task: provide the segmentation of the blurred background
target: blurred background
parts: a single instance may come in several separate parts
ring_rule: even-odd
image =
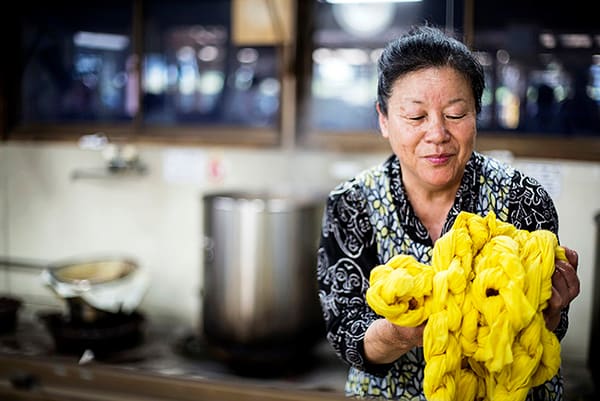
[[[52,291],[39,275],[60,260],[126,255],[144,270],[145,284],[134,306],[150,325],[188,329],[202,338],[215,319],[203,310],[218,304],[221,316],[232,312],[231,323],[211,332],[214,340],[228,330],[241,330],[224,346],[228,351],[259,332],[248,332],[239,322],[264,325],[267,331],[291,330],[293,340],[317,319],[299,306],[308,301],[297,293],[285,309],[306,318],[282,328],[269,319],[281,310],[252,315],[262,305],[285,298],[278,289],[313,276],[312,245],[301,249],[297,216],[307,222],[303,199],[311,199],[310,219],[318,217],[325,194],[339,182],[384,159],[391,151],[378,134],[374,105],[376,85],[375,62],[385,42],[424,20],[444,28],[471,46],[485,66],[486,86],[476,148],[509,162],[539,179],[552,195],[560,215],[560,242],[578,250],[582,290],[571,308],[571,328],[562,343],[563,358],[587,384],[598,353],[592,341],[600,318],[598,293],[600,186],[600,19],[584,1],[521,1],[485,2],[470,0],[359,1],[293,0],[90,0],[82,2],[23,0],[1,15],[3,60],[0,75],[0,295],[21,300],[19,322],[36,321],[41,310],[66,308],[64,292]],[[232,204],[207,202],[213,194],[223,194]],[[270,237],[274,231],[291,239],[281,244]],[[248,287],[271,296],[264,299],[243,291]],[[311,233],[301,236],[318,237],[318,222]],[[285,199],[283,209],[270,201]]]

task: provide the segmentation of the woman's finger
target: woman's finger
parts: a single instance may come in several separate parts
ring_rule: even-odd
[[[556,265],[555,272],[553,275],[553,285],[560,293],[564,300],[568,304],[580,294],[580,281],[575,270],[572,265],[563,261],[558,261]]]
[[[567,282],[560,268],[557,266],[553,275],[552,276],[552,285],[553,291],[551,299],[549,301],[550,305],[557,308],[563,308],[568,305],[569,301],[569,287]]]
[[[552,290],[552,295],[548,302],[548,306],[544,311],[544,317],[546,324],[547,328],[552,331],[557,327],[560,321],[560,311],[562,307],[561,297],[557,290],[553,287]]]
[[[575,271],[577,271],[578,263],[578,253],[574,250],[567,247],[562,247],[564,248],[567,259]]]

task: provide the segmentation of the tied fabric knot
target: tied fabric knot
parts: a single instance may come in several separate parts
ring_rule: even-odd
[[[433,249],[431,265],[423,264],[408,255],[395,255],[386,263],[373,268],[366,296],[367,303],[377,313],[397,325],[414,327],[426,322],[423,335],[425,365],[423,386],[426,399],[437,401],[517,401],[525,399],[530,388],[540,385],[557,374],[560,364],[560,345],[555,335],[546,328],[543,313],[552,294],[552,277],[555,259],[567,260],[564,249],[559,246],[556,235],[548,230],[525,231],[497,219],[492,211],[484,217],[468,212],[461,212],[450,230],[436,241]]]
[[[414,260],[403,255],[398,255],[391,258],[387,263],[372,271],[370,279],[377,283],[379,296],[371,297],[372,308],[379,311],[394,324],[402,326],[417,326],[424,322],[430,314],[433,279],[433,271],[431,266],[416,264]]]

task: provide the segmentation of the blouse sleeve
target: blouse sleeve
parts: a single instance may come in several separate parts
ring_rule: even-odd
[[[391,365],[370,365],[365,362],[363,347],[364,336],[369,324],[378,317],[366,302],[365,296],[369,283],[369,275],[372,268],[379,264],[376,249],[374,231],[369,219],[364,196],[353,187],[346,185],[331,192],[327,201],[323,219],[318,258],[317,274],[319,298],[324,316],[327,339],[333,347],[339,357],[346,363],[359,369],[375,373],[387,371]]]
[[[520,229],[531,231],[542,229],[551,231],[558,236],[559,218],[554,203],[550,196],[538,181],[531,177],[526,176],[517,171],[513,178],[513,188],[510,194],[509,212],[511,221],[514,226]],[[554,331],[558,339],[562,340],[566,334],[568,327],[568,307],[561,310],[561,317],[559,325]]]

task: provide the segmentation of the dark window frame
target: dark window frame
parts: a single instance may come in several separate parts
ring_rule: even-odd
[[[275,148],[294,147],[307,150],[327,150],[345,152],[390,152],[388,143],[377,132],[349,131],[339,133],[308,131],[301,124],[308,96],[307,85],[310,79],[311,57],[311,33],[314,28],[314,18],[308,1],[298,0],[295,5],[296,9],[295,20],[297,28],[293,43],[277,49],[284,54],[281,71],[282,86],[279,127],[273,130],[239,127],[143,127],[140,114],[132,124],[109,124],[33,125],[26,127],[15,127],[15,119],[18,95],[18,83],[20,76],[20,66],[8,57],[6,62],[0,63],[0,141],[45,141],[52,142],[77,140],[81,135],[103,131],[108,137],[125,138],[133,141],[155,143],[176,143],[184,145],[210,145],[241,146],[259,148]],[[569,160],[600,161],[600,139],[596,137],[553,137],[529,134],[525,137],[518,132],[480,131],[476,144],[478,150],[484,151],[501,149],[510,151],[517,157],[547,158]],[[19,50],[18,25],[17,20],[6,11],[0,18],[4,26],[3,45],[6,54],[15,54]],[[464,40],[468,45],[472,44],[475,32],[474,16],[476,6],[474,0],[462,0],[462,13],[454,17],[463,21]],[[134,4],[133,45],[137,53],[141,55],[142,47],[143,28],[138,22],[142,17],[142,0],[129,0]]]

